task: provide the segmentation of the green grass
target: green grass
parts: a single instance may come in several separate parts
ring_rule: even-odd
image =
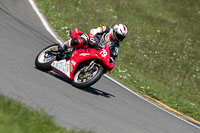
[[[200,0],[191,0],[187,1],[181,0],[120,0],[96,0],[98,1],[89,0],[85,1],[81,0],[36,0],[38,5],[47,17],[49,21],[59,34],[65,41],[67,38],[67,30],[77,27],[84,32],[89,32],[90,29],[103,25],[112,26],[117,23],[122,23],[127,25],[129,31],[126,39],[120,44],[119,56],[116,63],[116,67],[108,74],[127,86],[141,93],[144,93],[152,97],[161,101],[183,113],[196,119],[196,120],[200,120],[200,43]]]
[[[71,131],[67,131],[64,129],[58,126],[54,123],[53,119],[48,117],[43,113],[41,111],[37,111],[29,109],[28,108],[21,105],[21,104],[9,99],[4,97],[0,95],[0,133],[87,133],[89,132],[79,131],[81,132]]]

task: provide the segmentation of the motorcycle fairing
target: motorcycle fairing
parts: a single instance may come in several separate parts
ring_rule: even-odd
[[[97,56],[92,50],[88,49],[84,50],[86,49],[78,49],[80,50],[75,50],[73,53],[73,55],[70,60],[70,68],[71,66],[70,70],[71,69],[70,74],[71,80],[74,76],[74,72],[76,69],[78,65],[79,64],[85,61],[95,59],[99,59]]]
[[[74,29],[72,33],[72,37],[71,35],[72,39],[76,37],[81,36],[79,35],[84,33],[80,31],[79,31],[77,27],[75,28]]]
[[[61,60],[59,61],[55,61],[51,64],[53,71],[57,72],[58,73],[67,78],[69,78],[72,80],[74,76],[74,73],[78,65],[79,64],[83,62],[88,60],[97,59],[101,60],[103,67],[105,67],[104,72],[105,73],[108,71],[112,70],[115,64],[110,62],[110,51],[107,42],[105,44],[106,46],[98,51],[96,49],[92,48],[82,49],[74,50],[73,54],[70,60],[66,61],[66,59]],[[78,36],[83,32],[81,32],[76,28],[75,28],[72,33],[72,39]]]
[[[66,59],[58,61],[54,61],[51,65],[54,72],[55,71],[60,74],[64,76],[65,77],[66,77],[70,78],[70,61],[66,61]]]
[[[113,68],[115,64],[114,63],[110,63],[110,53],[109,48],[106,43],[106,47],[104,49],[100,49],[98,52],[97,50],[93,48],[83,49],[75,50],[73,54],[73,55],[70,60],[72,60],[77,63],[75,65],[71,65],[73,64],[72,61],[70,66],[71,68],[70,77],[73,78],[74,74],[74,72],[76,69],[79,63],[89,60],[91,60],[96,59],[101,60],[103,67],[107,68],[103,70],[105,74],[106,72],[112,70],[112,68]]]

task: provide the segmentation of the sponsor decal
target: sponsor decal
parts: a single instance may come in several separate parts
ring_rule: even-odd
[[[74,67],[76,65],[76,61],[72,60],[71,59],[71,63]]]
[[[69,72],[69,64],[67,64],[67,72]]]
[[[69,66],[70,62],[65,60],[60,60],[62,61],[54,61],[51,66],[55,68],[66,75],[70,78],[70,72],[69,74],[70,70]]]
[[[71,73],[73,71],[73,67],[71,63],[70,70]]]
[[[89,53],[82,53],[78,55],[82,56],[86,56],[91,54]]]

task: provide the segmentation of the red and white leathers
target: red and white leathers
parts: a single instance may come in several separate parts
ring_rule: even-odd
[[[125,26],[121,24],[117,24],[112,28],[111,28],[107,26],[102,26],[95,29],[91,29],[89,34],[80,33],[80,36],[78,37],[73,38],[72,40],[68,40],[68,41],[60,45],[64,48],[65,47],[71,47],[81,48],[85,46],[86,45],[90,45],[95,47],[96,46],[100,44],[100,40],[101,40],[103,36],[103,39],[108,43],[110,50],[111,58],[112,56],[115,61],[115,57],[117,57],[118,56],[119,42],[123,40],[127,34],[127,30],[126,26]]]
[[[100,27],[99,27],[95,29],[91,29],[90,32],[91,35],[96,35],[95,39],[94,40],[95,43],[93,44],[92,41],[90,41],[91,45],[97,45],[98,45],[102,37],[104,37],[104,40],[108,43],[110,50],[111,58],[112,56],[115,61],[115,59],[118,55],[119,43],[116,39],[114,35],[114,29],[107,26],[102,26]]]

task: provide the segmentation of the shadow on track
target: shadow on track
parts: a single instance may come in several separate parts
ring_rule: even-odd
[[[89,88],[82,89],[82,90],[95,95],[102,96],[106,98],[116,97],[113,95],[98,89],[96,89],[92,87],[87,87]]]
[[[95,95],[100,96],[102,96],[106,98],[116,97],[113,95],[98,89],[91,87],[87,87],[89,88],[79,89],[81,90],[89,93]],[[70,84],[71,84],[71,80],[63,77],[62,76],[51,71],[47,73],[49,73],[49,74],[61,80]]]

